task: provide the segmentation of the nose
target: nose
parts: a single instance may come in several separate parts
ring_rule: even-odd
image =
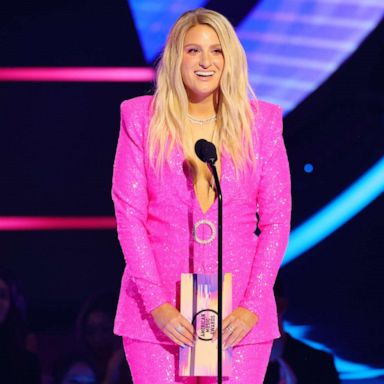
[[[208,68],[211,64],[211,60],[208,53],[205,53],[203,52],[200,57],[200,66],[203,68]]]

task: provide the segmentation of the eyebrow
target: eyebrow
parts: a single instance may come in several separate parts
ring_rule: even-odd
[[[184,44],[184,48],[191,46],[196,46],[201,48],[201,45],[200,45],[196,43],[189,43],[185,45]],[[210,46],[208,47],[210,48],[221,48],[221,44],[214,44]]]

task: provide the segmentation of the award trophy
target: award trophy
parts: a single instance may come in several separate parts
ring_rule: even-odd
[[[180,311],[194,326],[196,334],[196,338],[194,347],[181,347],[179,355],[179,376],[216,376],[218,369],[218,340],[212,342],[213,333],[217,327],[218,321],[218,292],[217,275],[212,275],[186,273],[181,275],[181,302]],[[232,309],[232,274],[226,273],[223,280],[223,318],[231,313]],[[222,351],[222,370],[224,376],[230,376],[231,372],[232,356],[232,349],[229,348]]]

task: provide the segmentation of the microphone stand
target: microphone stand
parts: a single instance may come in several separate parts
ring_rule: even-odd
[[[220,183],[218,175],[217,170],[214,164],[215,160],[211,159],[208,161],[208,165],[213,175],[217,192],[218,204],[218,274],[217,279],[218,277],[218,372],[217,374],[218,384],[222,384],[222,328],[223,288],[223,282],[222,259],[222,195]]]
[[[217,372],[218,384],[222,384],[222,332],[223,292],[223,282],[222,259],[222,195],[220,183],[215,164],[217,160],[217,153],[214,144],[200,138],[195,144],[195,151],[199,159],[207,164],[214,177],[216,187],[218,202],[218,272],[217,276],[218,282],[218,348],[218,368]]]

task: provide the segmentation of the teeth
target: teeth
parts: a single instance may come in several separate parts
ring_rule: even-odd
[[[198,71],[194,73],[198,74],[197,75],[202,76],[209,77],[207,76],[211,76],[215,73],[211,71],[210,72],[206,72]]]

